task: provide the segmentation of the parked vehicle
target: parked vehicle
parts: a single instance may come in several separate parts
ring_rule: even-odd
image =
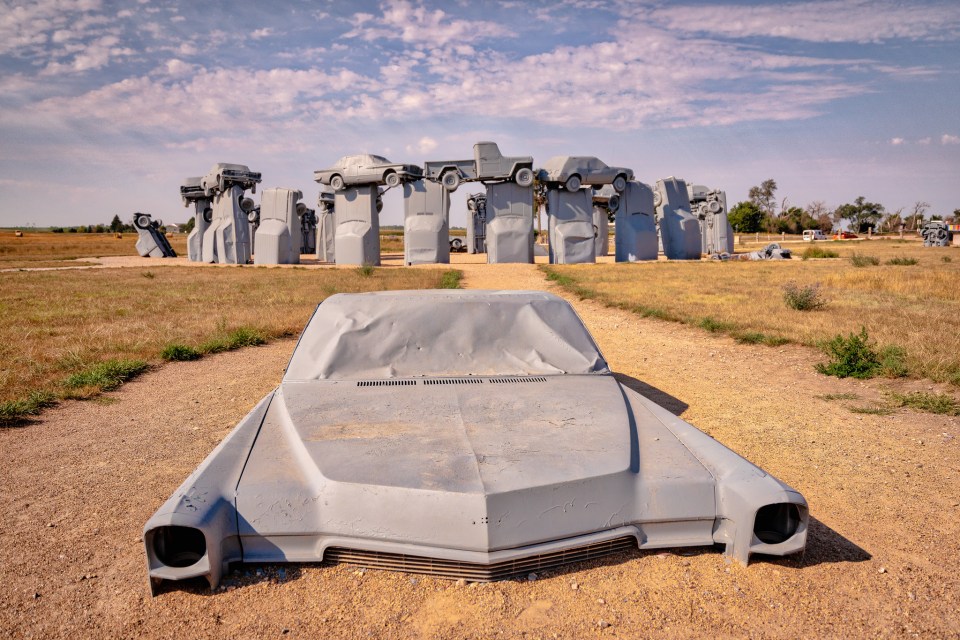
[[[532,186],[534,179],[532,156],[514,157],[503,156],[495,142],[484,141],[474,144],[474,156],[473,160],[429,161],[425,162],[423,175],[425,178],[441,182],[447,190],[454,192],[461,182],[472,181],[499,181],[512,180],[523,187]]]
[[[467,252],[467,246],[464,238],[459,236],[449,236],[450,250],[452,252]]]
[[[814,230],[803,230],[803,241],[810,242],[814,241],[827,240],[827,237],[821,230],[818,229]]]
[[[370,184],[384,184],[390,187],[398,186],[402,183],[417,180],[422,177],[422,171],[419,166],[407,164],[393,163],[381,156],[368,154],[360,154],[341,157],[331,168],[314,171],[314,181],[330,186],[336,191],[344,189],[347,185]]]
[[[624,192],[628,181],[634,178],[632,169],[620,167],[610,167],[595,157],[557,156],[547,161],[539,173],[539,179],[548,184],[562,184],[568,191],[578,191],[582,185],[602,185],[611,184],[617,192]]]
[[[938,220],[926,222],[917,232],[924,238],[924,246],[948,246],[954,242],[954,238],[960,233],[960,224],[950,224],[944,221]]]
[[[834,240],[855,239],[859,237],[855,233],[848,231],[838,231],[833,237]]]

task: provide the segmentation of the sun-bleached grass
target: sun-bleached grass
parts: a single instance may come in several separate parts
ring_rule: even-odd
[[[89,257],[137,255],[136,247],[137,233],[124,233],[120,239],[111,234],[25,232],[22,237],[16,237],[12,231],[1,231],[0,236],[0,269],[17,268],[31,268],[69,266],[77,266],[74,260]],[[178,255],[186,255],[186,244],[187,234],[173,234],[167,238]]]
[[[153,278],[144,277],[146,270],[138,268],[4,273],[0,279],[0,423],[9,424],[37,412],[55,398],[90,396],[122,377],[139,373],[131,363],[156,363],[223,351],[300,333],[318,303],[333,293],[402,289],[453,287],[458,280],[450,271],[419,269],[373,269],[369,276],[361,276],[351,269],[302,270],[296,269],[166,267],[151,271]]]
[[[772,262],[729,261],[663,262],[652,264],[556,265],[543,267],[553,280],[572,293],[646,316],[687,323],[728,334],[744,342],[769,344],[788,341],[816,347],[838,335],[857,333],[865,326],[872,345],[882,354],[897,348],[910,375],[960,383],[960,260],[943,261],[942,257],[960,257],[958,248],[924,248],[918,242],[878,241],[828,243],[841,257],[837,259]],[[802,286],[819,283],[830,304],[814,313],[796,311],[783,304],[782,287],[792,281]],[[903,266],[882,264],[868,268],[855,268],[849,259],[854,252],[884,261],[899,256],[918,260],[917,265]]]

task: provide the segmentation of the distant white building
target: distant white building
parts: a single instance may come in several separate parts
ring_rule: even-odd
[[[181,233],[181,225],[174,223],[169,223],[164,225],[167,233]]]

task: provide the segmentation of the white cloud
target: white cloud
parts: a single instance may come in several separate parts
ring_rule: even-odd
[[[272,36],[274,33],[274,29],[267,27],[252,31],[249,35],[252,39],[257,40]]]
[[[960,144],[960,136],[953,135],[944,133],[940,139],[942,145],[949,145]]]
[[[493,38],[511,37],[515,35],[511,30],[495,22],[452,18],[443,9],[428,9],[422,4],[414,4],[406,0],[388,0],[380,6],[382,15],[377,19],[366,13],[356,13],[351,20],[354,29],[344,35],[345,38],[359,38],[366,41],[399,39],[406,43],[434,47],[454,43],[462,45]]]
[[[434,150],[438,145],[436,140],[428,136],[424,136],[414,145],[406,145],[406,151],[411,154],[425,154]]]
[[[66,29],[72,27],[77,28],[75,22],[79,20],[83,13],[99,9],[101,4],[99,0],[35,0],[28,3],[11,7],[5,2],[0,17],[0,54],[21,53],[25,49],[29,51],[42,51],[39,47],[46,44],[55,33],[61,32],[58,38],[64,38]]]
[[[900,146],[904,144],[905,143],[905,139],[901,137],[894,137],[889,141],[891,145],[896,146]]]
[[[716,5],[677,5],[649,10],[648,17],[674,31],[692,32],[738,38],[759,36],[784,38],[814,42],[881,42],[892,39],[933,40],[954,37],[960,32],[960,6],[956,2],[939,4],[896,3],[891,1],[845,0],[781,3],[757,6],[736,4]]]
[[[918,139],[917,144],[922,145],[930,145],[932,141],[932,137],[925,137],[925,138]]]

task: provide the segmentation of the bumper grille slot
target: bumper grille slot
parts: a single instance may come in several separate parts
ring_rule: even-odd
[[[450,378],[448,379],[427,379],[423,381],[423,384],[428,385],[438,385],[461,384],[479,384],[483,383],[483,379],[475,378]]]
[[[550,552],[489,564],[462,562],[418,556],[334,547],[327,549],[324,556],[324,562],[349,564],[378,569],[430,575],[438,577],[457,579],[462,578],[478,582],[488,582],[545,570],[568,564],[586,561],[612,554],[637,548],[636,540],[631,535],[607,541],[590,544],[561,551]]]

